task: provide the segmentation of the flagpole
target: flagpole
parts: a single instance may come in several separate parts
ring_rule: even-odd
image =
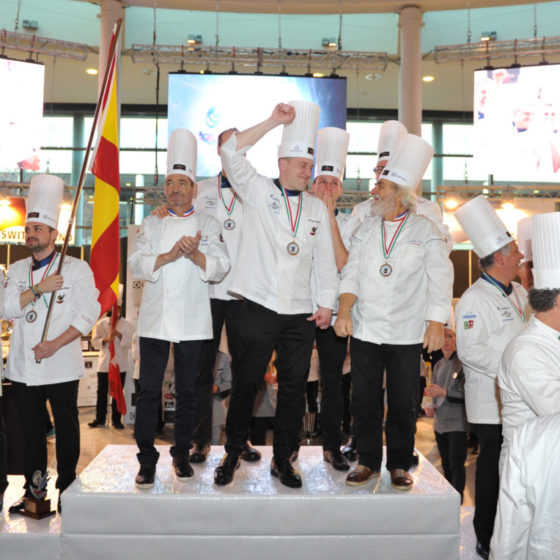
[[[65,259],[78,205],[86,175],[89,157],[97,125],[101,111],[102,103],[106,93],[109,76],[112,65],[111,63],[115,52],[122,23],[122,17],[117,20],[113,39],[110,48],[103,81],[95,111],[92,125],[77,186],[72,208],[64,241],[60,256],[57,274],[61,274],[63,264]],[[41,339],[41,343],[46,341],[55,300],[55,295],[56,291],[52,291],[51,297]],[[37,359],[35,363],[40,363],[41,359]]]

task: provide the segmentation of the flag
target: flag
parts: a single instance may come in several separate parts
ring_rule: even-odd
[[[102,99],[101,113],[103,116],[98,137],[98,143],[91,170],[95,177],[95,185],[90,264],[95,278],[95,282],[100,294],[101,315],[112,308],[111,325],[112,332],[115,328],[118,319],[117,302],[118,296],[120,261],[120,239],[119,216],[120,184],[119,161],[117,82],[116,62],[118,50],[118,44],[110,61],[108,77]],[[119,368],[115,358],[114,342],[111,341],[109,346],[111,359],[108,372],[110,395],[116,400],[119,413],[124,414],[126,409]]]

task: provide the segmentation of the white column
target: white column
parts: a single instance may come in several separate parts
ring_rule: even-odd
[[[399,17],[400,39],[400,55],[399,96],[398,113],[399,121],[405,125],[410,133],[421,135],[422,109],[422,62],[421,43],[422,13],[420,7],[412,5],[402,7]]]
[[[124,8],[120,0],[102,0],[101,5],[100,20],[101,18],[100,33],[98,73],[98,91],[100,91],[104,77],[113,29],[119,17],[123,19],[123,23],[120,34],[122,46],[124,43]],[[117,68],[120,68],[120,51],[117,55]]]

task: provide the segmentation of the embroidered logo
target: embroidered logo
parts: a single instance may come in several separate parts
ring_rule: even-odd
[[[220,233],[219,236],[219,241],[223,243],[224,241],[224,239],[222,233]]]
[[[56,299],[56,303],[59,304],[63,303],[65,299],[65,294],[59,294]]]
[[[463,326],[464,324],[464,330],[472,329],[474,326],[474,320],[470,319],[472,320],[468,320],[464,321]]]
[[[311,228],[310,235],[314,236],[315,235],[318,228],[317,226],[314,226]]]

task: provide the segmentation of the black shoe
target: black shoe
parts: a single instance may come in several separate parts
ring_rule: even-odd
[[[106,424],[103,422],[99,421],[96,419],[88,423],[88,426],[91,428],[95,428],[99,426],[103,426]]]
[[[279,478],[281,483],[291,488],[300,488],[302,485],[302,481],[301,477],[294,468],[291,461],[288,459],[276,460],[274,457],[271,462],[271,475]]]
[[[476,553],[481,557],[486,560],[489,558],[489,548],[485,546],[477,540],[476,551]]]
[[[120,421],[112,424],[114,428],[120,430],[124,429],[124,425]]]
[[[297,461],[298,460],[299,450],[300,449],[296,449],[291,452],[289,460],[293,463]]]
[[[230,483],[233,479],[235,470],[239,469],[239,456],[230,453],[226,453],[218,466],[215,470],[214,475],[214,480],[216,484],[221,485],[225,485]]]
[[[25,508],[25,500],[28,496],[29,497],[26,492],[19,500],[12,504],[9,508],[9,513],[18,513],[22,512]]]
[[[413,452],[411,459],[411,465],[413,466],[417,466],[419,463],[419,457],[417,453],[415,452]]]
[[[341,452],[347,460],[352,462],[353,461],[357,460],[358,454],[356,449],[355,438],[352,438],[349,443],[349,444],[343,447]]]
[[[57,509],[58,513],[61,513],[61,493],[59,493],[57,504]]]
[[[323,455],[324,461],[331,464],[334,469],[340,471],[347,471],[350,469],[350,465],[344,455],[339,451],[324,450]]]
[[[240,456],[242,460],[249,462],[258,462],[261,458],[261,454],[258,450],[251,446],[250,441],[245,441],[244,448]]]
[[[193,450],[191,451],[189,459],[191,463],[199,464],[205,462],[209,453],[210,449],[210,444],[206,444],[202,445],[194,444]]]
[[[155,465],[141,465],[137,475],[136,474],[135,483],[137,488],[145,489],[154,487],[155,469],[156,471]]]
[[[189,462],[189,457],[173,457],[173,467],[176,478],[180,481],[189,481],[193,477],[194,473],[193,469]]]

